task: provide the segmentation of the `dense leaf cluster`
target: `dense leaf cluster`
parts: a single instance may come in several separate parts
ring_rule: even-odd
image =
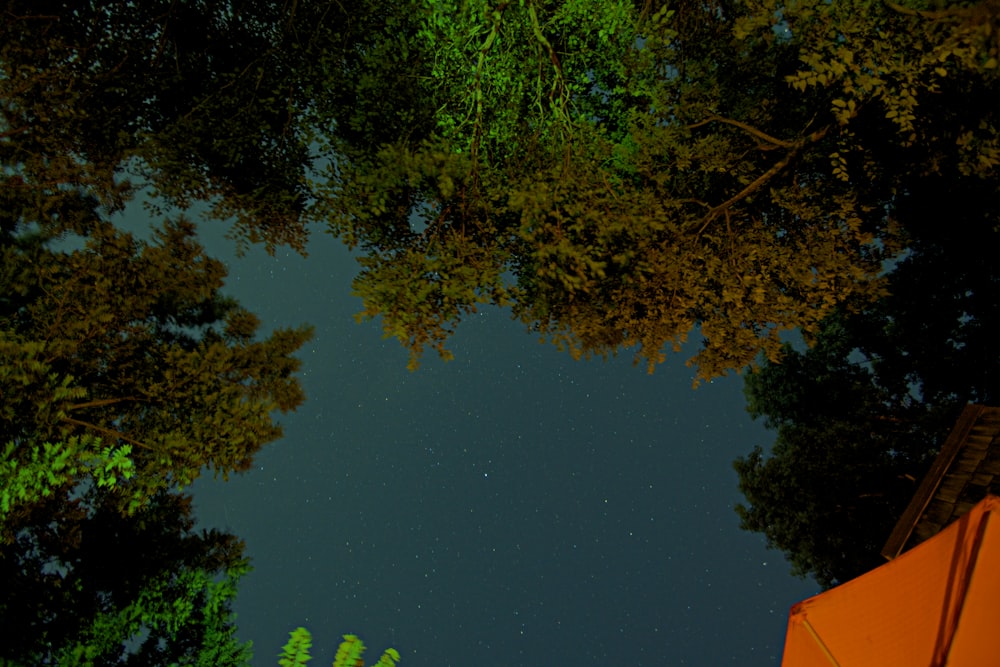
[[[226,267],[203,253],[192,223],[181,217],[165,221],[146,242],[116,228],[108,219],[135,193],[126,172],[157,191],[166,205],[213,199],[219,215],[235,214],[246,222],[238,234],[294,244],[302,235],[298,187],[304,167],[304,132],[283,103],[279,115],[274,79],[248,77],[247,65],[267,57],[280,11],[263,3],[249,22],[231,3],[5,3],[0,24],[0,555],[0,622],[10,640],[0,650],[0,662],[15,664],[241,664],[249,659],[249,648],[237,641],[230,606],[238,579],[249,567],[235,536],[195,530],[189,499],[177,492],[207,469],[223,475],[248,469],[258,449],[281,436],[274,414],[295,409],[303,400],[292,355],[310,335],[308,328],[279,329],[261,341],[258,319],[221,293]]]
[[[80,3],[78,7],[8,1],[2,47],[5,150],[16,153],[26,188],[45,188],[51,179],[100,185],[102,202],[126,195],[111,174],[125,166],[169,202],[209,201],[217,217],[236,216],[236,235],[301,248],[309,222],[318,221],[360,252],[361,272],[354,283],[367,317],[375,317],[417,357],[428,346],[446,355],[445,342],[461,319],[486,303],[510,306],[514,317],[580,357],[634,347],[651,368],[695,332],[705,344],[694,360],[703,378],[745,367],[761,352],[777,357],[782,332],[797,328],[811,336],[834,308],[879,296],[881,267],[904,245],[893,207],[918,177],[957,173],[969,178],[995,179],[1000,152],[996,127],[997,11],[994,2],[938,7],[857,0],[843,3],[716,0],[704,2],[413,0],[392,3],[260,2]]]
[[[827,584],[870,566],[871,545],[961,401],[997,395],[992,385],[996,282],[986,248],[996,248],[1000,9],[996,3],[738,0],[297,1],[243,0],[0,0],[0,566],[23,596],[88,610],[68,625],[35,604],[19,622],[41,640],[26,643],[17,660],[172,661],[182,645],[196,653],[229,630],[227,595],[206,582],[242,571],[237,550],[219,537],[191,537],[182,500],[170,494],[209,467],[222,474],[247,469],[255,452],[281,434],[271,415],[301,403],[292,354],[309,337],[307,329],[279,330],[260,342],[256,318],[220,294],[225,267],[203,253],[186,218],[171,218],[146,243],[113,227],[108,218],[145,187],[154,214],[200,202],[241,241],[303,248],[311,223],[320,223],[356,250],[361,270],[354,284],[365,310],[412,352],[411,366],[428,347],[447,357],[446,342],[464,316],[487,304],[506,306],[527,327],[580,357],[632,348],[650,370],[693,334],[703,342],[694,362],[702,379],[768,359],[749,382],[750,408],[780,431],[772,457],[759,450],[737,464],[749,503],[742,520]],[[142,571],[113,590],[76,573],[88,540],[125,515],[133,522],[106,529],[138,544],[149,512],[160,512],[174,548],[198,542],[190,567]],[[158,639],[140,659],[114,654],[116,641],[140,628]],[[818,345],[808,353],[782,348],[782,333],[796,328]],[[236,656],[243,650],[224,637],[218,645]],[[49,621],[60,627],[58,640],[44,638]]]
[[[981,102],[996,94],[994,8],[928,11],[882,3],[657,3],[426,3],[415,8],[420,31],[400,52],[410,59],[414,107],[434,109],[434,124],[416,123],[381,144],[340,135],[334,152],[349,157],[332,162],[316,193],[334,232],[363,251],[356,291],[365,301],[365,317],[381,316],[385,330],[417,354],[427,345],[441,352],[457,321],[486,302],[510,306],[516,317],[580,357],[634,347],[651,368],[696,331],[704,347],[694,360],[703,378],[745,367],[761,352],[776,359],[783,331],[796,328],[811,336],[837,307],[855,307],[882,294],[881,268],[906,245],[895,210],[899,196],[925,177],[994,179],[997,165],[995,107]]]
[[[288,641],[285,645],[279,658],[279,667],[304,667],[311,659],[310,650],[312,646],[312,637],[310,632],[303,627],[299,627],[290,633]],[[339,646],[333,663],[333,667],[363,667],[365,663],[363,655],[366,649],[364,642],[356,635],[343,635],[343,640]],[[400,660],[400,653],[393,648],[387,648],[372,667],[396,667]]]

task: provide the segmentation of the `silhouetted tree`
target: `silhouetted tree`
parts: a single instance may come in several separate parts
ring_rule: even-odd
[[[908,254],[890,272],[886,296],[852,314],[841,313],[827,319],[812,348],[798,351],[787,345],[779,362],[767,362],[745,378],[749,413],[777,432],[770,453],[760,447],[734,463],[748,504],[737,507],[744,528],[763,533],[771,546],[782,549],[798,574],[812,574],[824,586],[846,581],[882,563],[879,551],[965,403],[994,403],[1000,389],[1000,276],[994,256],[999,241],[1000,199],[990,184],[955,173],[926,179],[901,196],[896,210],[910,235]]]

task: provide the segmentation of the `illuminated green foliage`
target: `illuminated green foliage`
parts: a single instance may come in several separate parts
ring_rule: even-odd
[[[290,633],[289,641],[285,645],[279,660],[280,667],[304,667],[311,659],[309,652],[312,640],[309,631],[304,628],[300,627]],[[343,635],[343,640],[339,646],[333,663],[333,667],[363,667],[364,663],[363,655],[366,648],[363,642],[357,635]],[[399,652],[392,648],[387,648],[379,659],[372,667],[395,667],[401,660]]]
[[[188,221],[168,222],[146,243],[116,229],[94,210],[93,202],[77,194],[72,216],[62,217],[57,207],[46,216],[26,217],[38,208],[5,209],[0,215],[0,464],[0,627],[19,640],[0,646],[0,664],[240,665],[249,661],[249,647],[237,641],[230,607],[238,579],[249,569],[238,538],[213,531],[195,531],[189,498],[175,493],[209,468],[222,475],[248,468],[259,448],[281,436],[274,412],[294,410],[303,400],[292,355],[309,336],[309,329],[279,330],[257,341],[258,319],[220,294],[225,271],[222,263],[205,256]]]
[[[100,447],[100,439],[89,435],[73,436],[64,443],[53,444],[46,442],[39,447],[32,447],[26,460],[18,460],[14,453],[18,448],[14,442],[8,443],[0,454],[0,541],[3,541],[2,531],[8,520],[9,515],[21,507],[33,505],[52,495],[56,492],[82,479],[87,480],[99,489],[115,487],[119,480],[126,482],[134,476],[134,465],[130,457],[131,446],[127,444],[117,448]]]
[[[307,664],[311,657],[309,653],[311,646],[311,635],[305,628],[299,627],[290,633],[289,641],[284,645],[279,661],[279,667],[300,667]]]

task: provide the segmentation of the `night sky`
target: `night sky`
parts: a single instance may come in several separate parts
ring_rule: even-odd
[[[781,553],[765,550],[762,537],[741,531],[732,506],[740,501],[731,461],[773,437],[745,414],[740,377],[727,377],[693,391],[685,354],[676,355],[651,376],[626,352],[615,359],[578,362],[527,332],[504,311],[489,308],[461,325],[450,346],[457,360],[444,364],[431,352],[415,374],[406,370],[407,355],[395,340],[383,340],[378,323],[356,324],[352,317],[362,306],[349,292],[356,264],[338,240],[315,233],[306,259],[281,249],[273,259],[257,247],[238,259],[220,227],[202,227],[202,242],[231,268],[225,291],[262,318],[265,330],[311,322],[316,338],[301,351],[307,404],[282,419],[286,436],[259,453],[254,471],[226,482],[205,479],[194,485],[198,513],[204,524],[227,527],[245,539],[256,570],[244,579],[236,606],[241,637],[254,641],[255,665],[273,666],[289,631],[302,624],[314,634],[313,666],[329,666],[342,633],[359,634],[368,646],[369,665],[390,644],[402,653],[402,667],[574,665],[771,665],[779,663],[789,606],[819,590],[813,582],[792,578]],[[148,225],[134,215],[129,227]]]

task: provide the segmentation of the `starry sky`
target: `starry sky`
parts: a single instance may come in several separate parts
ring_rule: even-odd
[[[273,258],[257,247],[238,259],[221,228],[202,225],[201,242],[231,268],[225,291],[262,318],[265,330],[307,322],[316,326],[315,339],[300,351],[307,404],[282,419],[286,437],[261,451],[252,472],[228,480],[199,479],[193,490],[202,524],[226,527],[245,539],[256,570],[244,578],[235,608],[242,638],[254,641],[255,666],[274,665],[290,630],[302,624],[313,634],[313,665],[330,665],[342,633],[359,634],[369,648],[369,665],[390,644],[402,653],[402,667],[575,665],[778,665],[790,605],[819,591],[815,583],[791,577],[781,553],[766,550],[762,537],[739,530],[733,506],[741,500],[731,461],[774,438],[745,413],[741,378],[723,378],[694,390],[683,352],[649,375],[626,352],[614,359],[578,362],[527,332],[503,310],[487,309],[464,322],[450,345],[457,358],[449,364],[427,355],[417,373],[406,370],[407,355],[395,340],[383,340],[378,323],[356,324],[352,317],[362,306],[349,290],[357,265],[341,243],[321,233],[314,234],[307,259],[280,249]],[[136,215],[125,226],[143,229],[149,222]]]

